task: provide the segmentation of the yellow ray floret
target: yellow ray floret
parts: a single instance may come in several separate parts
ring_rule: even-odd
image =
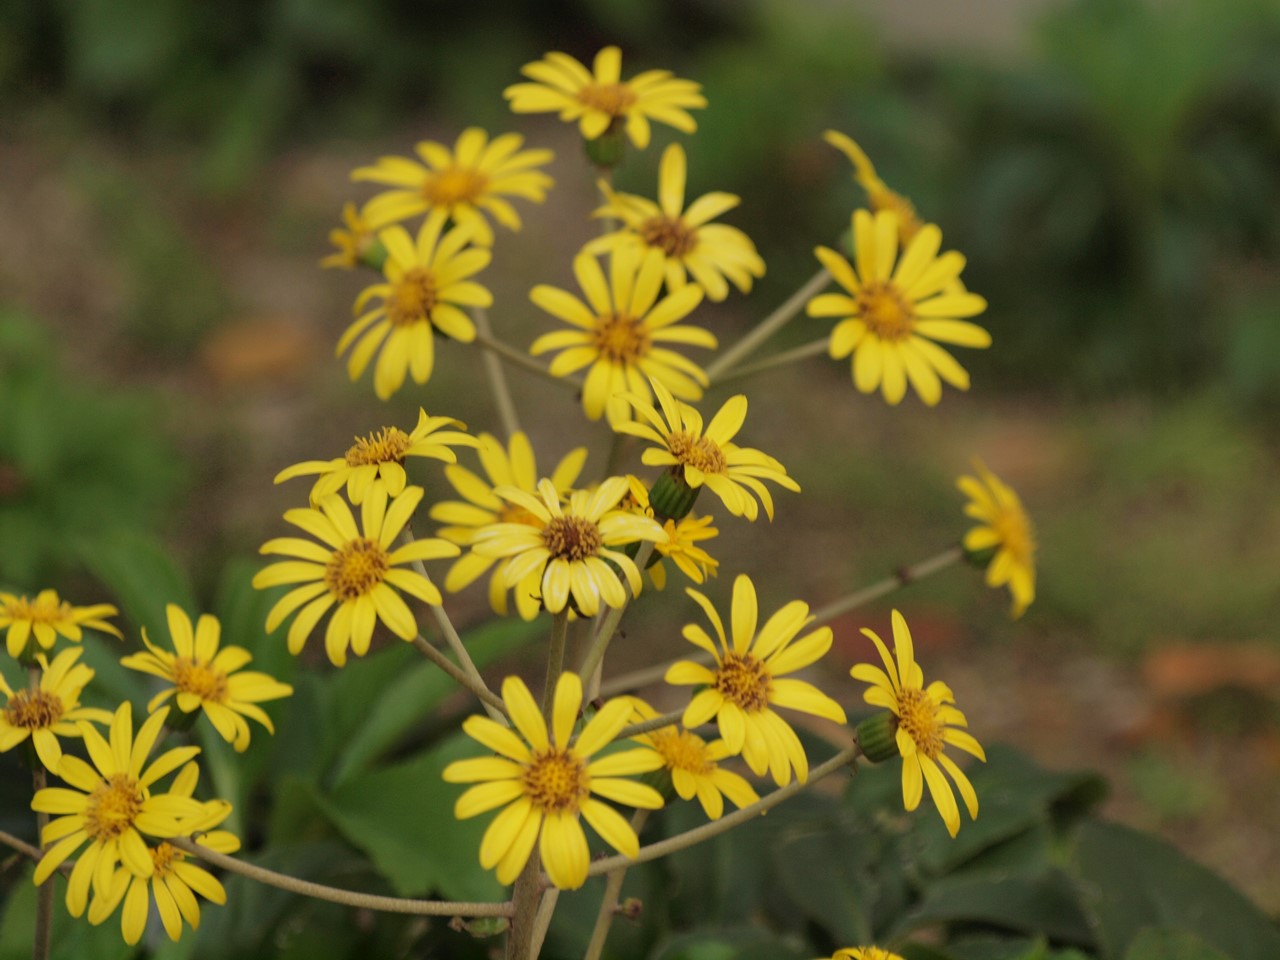
[[[81,641],[84,627],[106,632],[118,637],[122,636],[120,630],[103,618],[117,615],[117,609],[109,604],[98,604],[86,607],[76,607],[60,599],[56,591],[46,588],[33,599],[0,591],[0,632],[6,632],[6,650],[11,657],[19,658],[34,654],[39,649],[49,651],[59,635],[76,643]]]
[[[981,461],[974,459],[976,476],[961,476],[957,481],[958,488],[970,498],[964,512],[979,523],[966,533],[963,543],[965,550],[976,553],[994,551],[986,569],[986,582],[993,587],[1007,585],[1012,597],[1011,617],[1018,618],[1034,600],[1036,589],[1036,545],[1034,528],[1016,492],[992,473]]]
[[[50,662],[43,653],[35,655],[40,669],[39,685],[33,690],[23,687],[15,691],[0,674],[0,691],[7,699],[0,713],[0,753],[6,752],[29,738],[41,763],[50,771],[56,773],[63,754],[58,737],[81,737],[79,721],[110,724],[112,716],[107,710],[80,706],[79,699],[83,690],[96,673],[88,666],[77,662],[82,652],[80,648],[70,648],[61,652]]]

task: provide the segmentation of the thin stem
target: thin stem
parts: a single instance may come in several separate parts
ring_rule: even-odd
[[[624,460],[631,441],[630,435],[615,432],[612,439],[607,457],[602,479],[606,479],[613,476],[620,475],[621,465]]]
[[[619,607],[609,609],[596,633],[579,670],[580,677],[591,677],[602,662],[604,655],[631,598],[630,584],[624,581],[624,588],[628,602]],[[653,541],[642,541],[634,561],[638,569],[643,571],[654,548]],[[593,694],[590,699],[594,699],[594,691],[588,691]]]
[[[188,838],[173,838],[169,843],[214,865],[264,884],[309,897],[353,907],[383,912],[430,916],[498,917],[512,915],[512,904],[507,901],[496,903],[404,899],[356,892],[324,885],[283,874],[212,851]]]
[[[54,891],[54,884],[47,879],[38,889],[33,948],[33,960],[47,960],[51,952]],[[41,761],[36,756],[32,770],[33,791],[37,793],[48,786],[47,773]],[[34,696],[39,690],[42,670],[39,666],[31,666],[28,672],[28,688]],[[37,812],[37,837],[43,852],[45,848],[43,838],[50,819],[48,813]]]
[[[486,687],[475,685],[469,676],[424,638],[420,634],[412,642],[415,647],[459,684],[473,693],[480,699],[486,710],[493,719],[505,723],[506,710],[505,703],[495,694]]]
[[[632,724],[621,729],[615,737],[617,741],[646,733],[679,723],[685,712],[683,708],[676,711]]]
[[[0,843],[10,847],[16,851],[36,861],[42,859],[43,851],[38,847],[34,846],[15,836],[4,831],[0,831]],[[64,863],[59,869],[62,873],[69,873],[73,861]]]
[[[758,362],[735,367],[720,375],[716,382],[721,384],[796,362],[827,353],[830,337],[824,337],[804,345],[774,355]]]
[[[721,354],[706,367],[706,373],[710,382],[716,382],[719,377],[756,349],[800,312],[811,298],[830,284],[832,277],[826,269],[822,268],[816,274],[770,314],[756,327],[730,348]]]
[[[560,893],[558,888],[553,887],[543,892],[534,923],[533,937],[530,947],[530,960],[536,960],[540,955]]]
[[[478,331],[473,343],[499,356],[512,364],[560,385],[576,390],[582,386],[581,378],[574,376],[559,377],[551,373],[548,367],[523,352],[496,338]]]
[[[568,627],[568,607],[554,615],[549,646],[542,705],[544,716],[549,722],[554,702],[555,689],[563,669]]]
[[[835,772],[847,766],[855,770],[851,765],[860,752],[857,744],[853,744],[809,772],[808,779],[803,783],[797,781],[776,790],[756,802],[708,823],[675,836],[640,848],[636,858],[629,858],[621,854],[596,860],[589,867],[588,876],[596,876],[608,873],[618,868],[650,861],[686,849],[746,822],[776,806]]]
[[[518,418],[502,364],[495,353],[485,349],[482,359],[491,388],[500,419],[508,439],[520,430]],[[476,308],[472,313],[477,332],[492,340],[492,329],[486,309]]]
[[[540,856],[535,849],[517,880],[512,892],[513,913],[506,943],[505,960],[533,960],[532,949],[536,935],[537,915],[540,904]]]
[[[621,866],[609,872],[601,904],[587,949],[582,960],[600,960],[617,908],[620,893],[627,870],[627,866]],[[638,809],[632,818],[631,825],[638,836],[649,815],[649,810]]]

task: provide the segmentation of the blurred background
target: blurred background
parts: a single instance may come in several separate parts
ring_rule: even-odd
[[[957,540],[966,526],[954,480],[977,454],[1019,491],[1040,532],[1040,596],[1020,622],[972,570],[947,573],[839,621],[832,677],[868,655],[856,627],[887,629],[890,605],[906,610],[930,676],[947,677],[983,742],[1007,740],[1053,769],[1098,768],[1112,780],[1108,815],[1160,833],[1240,886],[1269,913],[1280,911],[1280,636],[1280,112],[1280,5],[1273,0],[997,0],[888,4],[769,0],[556,0],[539,4],[316,0],[92,0],[41,4],[10,1],[0,7],[0,588],[26,592],[52,584],[76,602],[158,593],[157,581],[182,569],[196,597],[213,597],[230,566],[245,569],[305,487],[272,488],[274,472],[298,460],[337,456],[357,433],[413,421],[418,406],[497,432],[476,355],[451,346],[428,385],[381,404],[331,356],[365,277],[317,268],[344,201],[373,193],[347,180],[350,169],[475,124],[556,149],[548,204],[522,207],[523,233],[500,233],[494,265],[480,278],[494,289],[497,334],[520,347],[554,324],[526,299],[535,282],[571,286],[569,258],[593,233],[594,184],[575,132],[547,116],[511,116],[500,94],[522,65],[556,48],[586,61],[607,42],[624,47],[624,77],[657,65],[702,83],[710,104],[688,146],[691,196],[714,188],[741,194],[743,205],[725,218],[753,237],[769,269],[755,291],[698,313],[727,345],[814,272],[813,246],[833,242],[863,199],[844,158],[818,139],[825,128],[852,134],[874,159],[878,172],[968,257],[965,284],[988,298],[992,350],[960,353],[975,386],[928,411],[911,397],[896,411],[853,390],[847,364],[820,359],[752,380],[745,441],[779,456],[806,493],[778,495],[778,520],[746,529],[722,516],[720,595],[740,568],[756,577],[768,606],[801,596],[818,606]],[[546,469],[583,436],[572,398],[514,370],[510,379]],[[628,157],[617,182],[630,192],[653,193],[665,127],[647,153]],[[822,336],[818,322],[799,317],[765,353]],[[484,619],[482,590],[457,599],[455,620]],[[599,466],[609,437],[598,425],[586,433]],[[675,634],[683,607],[653,629]]]

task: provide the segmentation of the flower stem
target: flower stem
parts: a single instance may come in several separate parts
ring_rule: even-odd
[[[625,610],[632,596],[629,583],[623,582],[628,602],[618,607],[609,609],[596,633],[579,669],[579,675],[585,678],[591,678],[602,662],[605,653],[616,631]],[[636,566],[643,572],[654,549],[653,541],[642,541],[635,558]],[[594,699],[598,691],[589,688],[587,700]]]
[[[529,956],[536,959],[540,954],[560,893],[558,888],[553,887],[543,892],[534,923],[534,930]]]
[[[475,685],[467,673],[457,666],[420,634],[412,642],[416,648],[457,682],[478,697],[491,717],[499,722],[505,723],[505,703],[486,687]]]
[[[722,353],[706,366],[706,373],[710,382],[717,382],[719,377],[756,349],[800,312],[811,298],[830,284],[832,277],[826,269],[822,268],[816,274],[770,314],[756,327],[730,348]]]
[[[521,351],[498,339],[478,330],[473,342],[484,349],[503,358],[512,364],[560,385],[576,391],[581,387],[581,379],[575,376],[561,377],[552,374],[548,367]]]
[[[774,355],[758,362],[734,367],[721,375],[716,382],[720,384],[807,359],[827,352],[829,337],[824,337],[809,343]]]
[[[685,712],[683,708],[682,709],[635,723],[622,728],[615,736],[615,740],[620,740],[646,733],[679,723]]]
[[[568,607],[554,615],[548,653],[547,664],[542,706],[544,717],[550,722],[556,686],[563,670],[568,624]]]
[[[483,352],[482,360],[491,388],[498,413],[508,440],[520,429],[515,407],[501,362],[496,354],[487,350]],[[472,313],[477,332],[492,340],[492,329],[486,309],[476,308]]]
[[[609,872],[601,904],[587,949],[582,960],[600,960],[602,953],[613,919],[616,914],[619,896],[628,867],[624,865]],[[649,810],[637,809],[631,820],[631,825],[638,836],[649,815]]]
[[[33,960],[47,960],[51,952],[54,891],[54,884],[47,879],[38,889],[33,948]],[[37,756],[32,768],[33,793],[37,793],[48,786],[47,772]],[[28,686],[33,695],[39,690],[42,670],[39,666],[31,666],[28,672]],[[37,838],[43,852],[45,848],[43,838],[50,816],[44,812],[37,812]]]
[[[173,838],[169,843],[213,865],[267,885],[312,898],[374,911],[429,916],[501,917],[512,915],[512,904],[507,901],[495,903],[442,901],[405,899],[356,892],[324,885],[283,874],[207,849],[189,838]]]
[[[842,768],[857,769],[852,764],[860,752],[857,744],[853,744],[810,771],[805,783],[795,781],[770,793],[756,802],[708,823],[675,836],[640,848],[635,859],[620,854],[595,860],[589,867],[588,876],[596,876],[609,873],[618,868],[650,861],[686,849],[748,821],[776,806]]]

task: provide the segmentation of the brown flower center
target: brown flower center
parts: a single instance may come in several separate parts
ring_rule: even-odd
[[[475,170],[457,167],[449,167],[424,181],[422,189],[423,196],[433,205],[446,207],[465,202],[472,202],[484,193],[488,183],[487,177]]]
[[[855,300],[857,313],[866,324],[871,333],[881,340],[893,342],[900,341],[911,335],[915,325],[915,312],[911,303],[893,281],[874,281],[863,286]]]
[[[148,849],[153,862],[156,878],[164,878],[171,872],[173,864],[183,862],[186,858],[184,852],[166,842],[162,842],[155,847]]]
[[[227,695],[227,677],[223,672],[214,670],[211,666],[183,658],[176,658],[173,664],[173,680],[179,692],[194,694],[202,700],[217,703],[223,702]]]
[[[648,354],[650,347],[649,334],[640,321],[625,315],[607,315],[598,318],[595,333],[595,346],[602,356],[616,363],[630,363]]]
[[[908,734],[917,746],[917,750],[931,759],[936,759],[943,749],[943,738],[944,725],[938,718],[938,705],[933,702],[922,689],[914,688],[903,688],[898,691],[898,726]]]
[[[667,441],[669,451],[681,465],[691,466],[705,473],[716,474],[725,473],[727,466],[727,461],[721,448],[712,440],[704,436],[695,437],[683,431],[678,431],[670,434]]]
[[[626,83],[596,84],[585,85],[577,94],[578,101],[588,108],[595,109],[614,117],[624,114],[638,100],[635,93]]]
[[[558,751],[553,748],[543,752],[535,753],[521,780],[525,794],[535,806],[544,813],[567,811],[575,814],[589,795],[590,780],[584,761],[568,751]]]
[[[772,688],[770,671],[763,662],[750,653],[742,654],[728,653],[716,673],[714,688],[728,700],[750,714],[767,708]]]
[[[66,707],[60,698],[44,690],[31,691],[26,689],[19,689],[10,699],[4,711],[4,716],[10,725],[30,730],[43,729],[53,726],[61,717]]]
[[[697,232],[690,228],[679,218],[671,218],[660,216],[647,219],[637,228],[640,236],[646,245],[660,249],[669,257],[681,257],[689,253],[697,244]]]
[[[334,553],[326,568],[325,581],[331,594],[342,601],[354,600],[371,592],[384,578],[390,567],[388,553],[375,541],[368,538],[360,538],[349,542]]]
[[[434,274],[422,267],[414,267],[406,272],[399,282],[395,285],[387,304],[388,317],[393,325],[403,326],[421,322],[429,322],[433,311],[437,303],[437,287]]]
[[[602,538],[598,525],[594,522],[581,517],[565,515],[552,518],[543,531],[543,541],[553,557],[573,561],[580,561],[588,557],[595,556],[602,545]]]
[[[653,746],[662,757],[666,766],[671,769],[680,769],[695,775],[707,775],[716,768],[716,763],[708,758],[705,740],[687,730],[668,727],[650,733],[650,739]]]
[[[395,427],[385,427],[376,433],[372,433],[366,437],[357,437],[354,445],[345,453],[345,463],[352,467],[390,462],[403,463],[407,451],[412,443],[410,435]]]
[[[85,830],[93,840],[104,841],[118,837],[134,825],[146,799],[146,793],[136,780],[126,774],[117,773],[104,780],[89,796],[84,812]]]

